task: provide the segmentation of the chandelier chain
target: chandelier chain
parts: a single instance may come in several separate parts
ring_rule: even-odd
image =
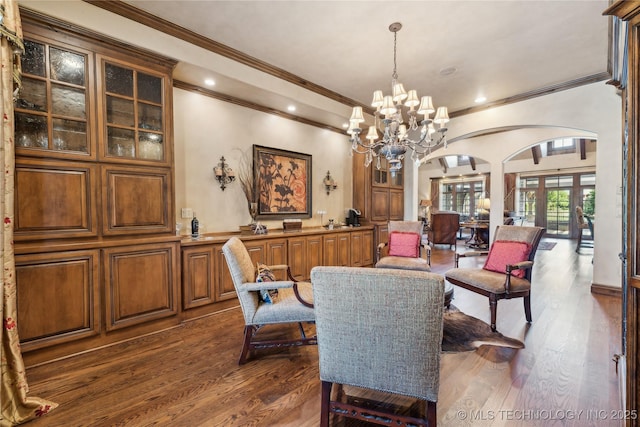
[[[392,78],[396,82],[398,78],[397,69],[397,31],[394,31],[394,51],[393,49],[394,55],[394,67],[393,71]]]

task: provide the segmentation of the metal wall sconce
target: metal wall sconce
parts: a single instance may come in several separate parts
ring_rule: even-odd
[[[336,190],[338,185],[337,184],[330,174],[330,171],[327,171],[327,173],[323,181],[327,195],[329,195],[331,191]]]
[[[223,156],[220,159],[220,161],[216,167],[214,167],[214,171],[215,177],[223,191],[225,190],[226,186],[235,180],[235,172],[231,169]]]

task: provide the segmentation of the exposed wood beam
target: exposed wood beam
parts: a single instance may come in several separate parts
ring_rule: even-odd
[[[443,171],[443,173],[447,173],[448,167],[448,166],[445,159],[442,157],[441,156],[438,160]]]
[[[534,164],[537,165],[539,164],[540,159],[542,156],[540,145],[536,145],[531,148],[533,159]]]
[[[477,170],[476,169],[476,162],[474,157],[469,157],[469,159],[470,165],[473,171]]]
[[[586,160],[587,155],[586,154],[586,139],[579,139],[579,146],[580,156],[580,160]]]

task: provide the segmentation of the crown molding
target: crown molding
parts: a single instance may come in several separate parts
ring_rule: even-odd
[[[82,0],[85,2],[172,36],[212,52],[228,58],[306,89],[328,98],[349,106],[362,106],[365,111],[373,115],[373,110],[370,105],[366,105],[302,78],[296,75],[211,39],[206,38],[201,35],[130,5],[119,0]]]
[[[365,112],[373,116],[374,110],[369,104],[364,104],[302,78],[294,74],[246,54],[223,44],[210,39],[130,5],[120,0],[81,0],[87,3],[116,14],[200,47],[291,83],[348,106],[361,106]],[[455,111],[448,113],[451,118],[474,113],[496,107],[515,103],[588,84],[612,79],[609,72],[600,73],[537,89],[481,105]],[[261,111],[267,110],[276,111],[259,105]],[[232,97],[228,97],[237,100],[228,102],[239,103],[235,101],[247,102]],[[296,117],[283,112],[279,112],[292,118]],[[337,129],[324,125],[323,128]],[[228,96],[219,94],[224,97]]]

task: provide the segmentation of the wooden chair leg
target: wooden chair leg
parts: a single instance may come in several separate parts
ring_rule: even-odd
[[[528,295],[523,298],[524,304],[525,316],[528,323],[532,322],[531,308],[530,301],[530,295]]]
[[[427,421],[429,426],[432,427],[436,427],[437,425],[437,406],[436,402],[427,401],[426,416]]]
[[[582,240],[582,229],[580,229],[579,232],[578,240],[577,245],[575,251],[577,253],[578,253],[581,246]]]
[[[497,328],[496,329],[497,305],[497,300],[495,295],[491,294],[489,298],[490,309],[491,317],[491,328],[493,332],[496,332]]]
[[[329,427],[330,409],[330,399],[332,384],[331,382],[323,381],[322,380],[321,403],[321,410],[320,427]]]
[[[246,363],[250,345],[251,339],[256,329],[256,327],[252,325],[245,325],[243,345],[238,363],[240,365]]]

